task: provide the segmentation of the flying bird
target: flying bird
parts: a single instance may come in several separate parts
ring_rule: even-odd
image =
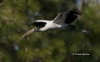
[[[77,9],[73,9],[68,11],[67,12],[59,13],[55,19],[53,20],[37,20],[31,24],[34,26],[35,26],[35,27],[22,36],[22,38],[29,34],[33,33],[34,32],[40,32],[49,30],[53,30],[60,29],[60,30],[69,29],[82,32],[87,33],[91,33],[89,31],[85,30],[80,30],[76,28],[76,26],[70,24],[75,20],[76,20],[78,16],[82,14],[83,13],[79,10]]]

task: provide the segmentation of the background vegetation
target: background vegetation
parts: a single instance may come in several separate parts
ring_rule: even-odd
[[[0,62],[100,62],[100,0],[0,0]],[[56,17],[58,13],[63,12],[74,8],[77,8],[81,10],[83,13],[83,14],[79,19],[72,23],[72,24],[77,26],[77,28],[82,29],[86,29],[90,31],[91,33],[91,35],[86,34],[79,32],[67,30],[63,31],[58,30],[56,31],[51,31],[35,33],[28,36],[19,41],[19,38],[21,38],[21,36],[29,30],[33,28],[34,27],[30,24],[33,22],[38,19],[47,19],[51,20],[55,18]],[[76,56],[78,55],[73,55],[73,53],[87,53],[91,55],[82,55]]]

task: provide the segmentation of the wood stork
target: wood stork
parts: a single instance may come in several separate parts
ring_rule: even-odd
[[[32,23],[33,26],[34,24],[35,28],[32,29],[22,36],[22,38],[29,34],[33,33],[34,32],[39,32],[48,30],[53,29],[53,30],[58,29],[63,29],[61,30],[66,29],[68,29],[66,28],[73,30],[80,31],[81,32],[88,33],[90,32],[85,30],[81,30],[75,29],[77,28],[69,23],[73,22],[78,16],[79,15],[81,15],[81,11],[76,9],[73,9],[66,12],[60,13],[59,13],[55,19],[50,21],[51,20],[38,20]]]

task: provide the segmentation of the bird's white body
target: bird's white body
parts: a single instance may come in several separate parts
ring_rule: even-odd
[[[39,31],[44,31],[52,29],[66,29],[66,28],[68,24],[62,23],[56,24],[58,23],[53,23],[53,21],[47,20],[37,20],[37,22],[41,22],[40,21],[47,23],[45,26],[45,27],[40,28]]]

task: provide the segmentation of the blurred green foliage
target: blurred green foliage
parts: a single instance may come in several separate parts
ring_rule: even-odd
[[[50,19],[50,20],[54,19],[57,15],[58,13],[66,11],[70,9],[76,8],[76,0],[0,0],[0,62],[100,62],[100,22],[100,7],[99,9],[100,4],[99,0],[92,0],[88,3],[90,4],[85,4],[85,1],[82,9],[83,14],[80,18],[80,20],[77,20],[71,24],[78,26],[77,27],[77,28],[82,29],[86,29],[90,31],[91,33],[91,35],[86,34],[79,32],[67,30],[61,31],[60,30],[54,31],[40,32],[32,34],[24,38],[20,41],[19,40],[24,33],[33,28],[33,26],[31,26],[31,23],[38,19]],[[76,56],[78,55],[73,55],[73,53],[87,53],[91,55],[84,55]]]

